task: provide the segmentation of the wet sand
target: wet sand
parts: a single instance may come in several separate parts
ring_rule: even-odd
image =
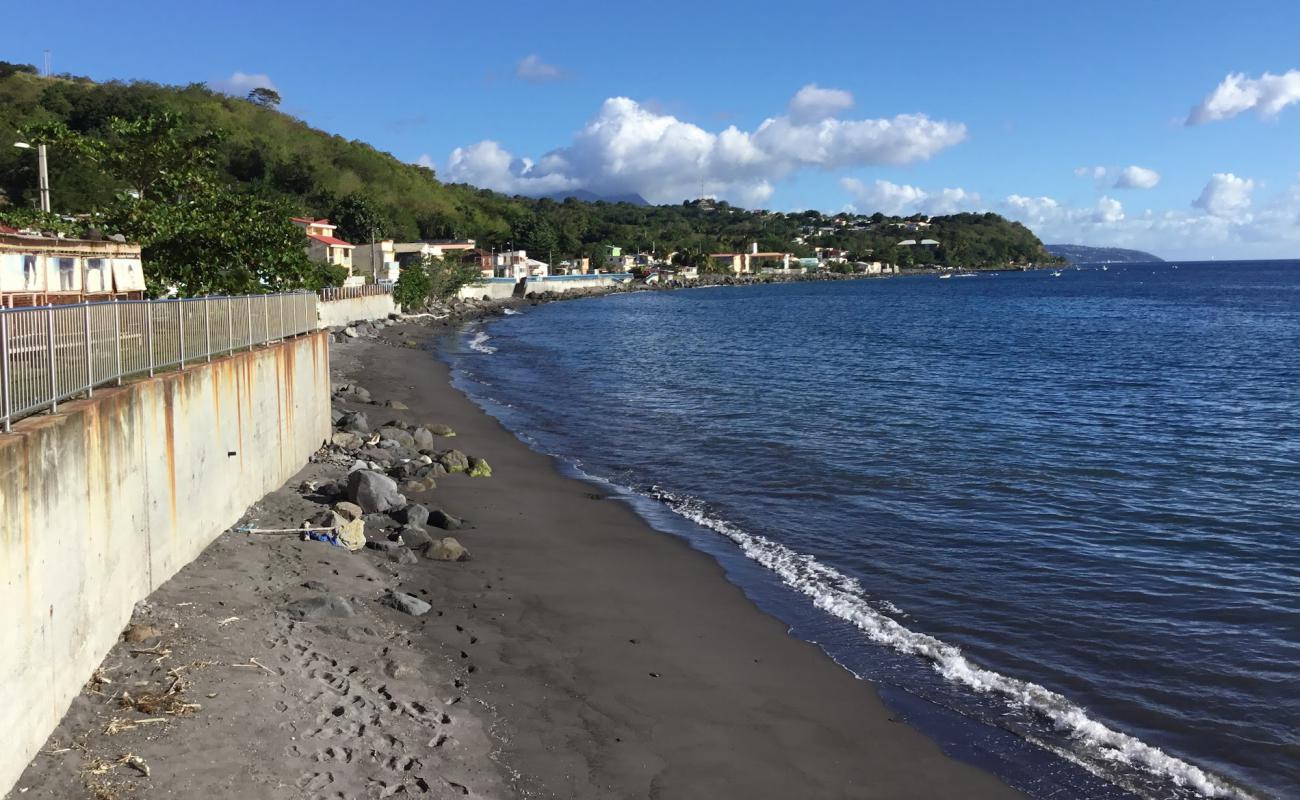
[[[449,424],[458,435],[439,444],[489,461],[493,477],[441,476],[434,490],[410,494],[410,499],[466,519],[466,527],[453,533],[472,553],[473,561],[397,563],[371,548],[354,554],[319,542],[228,532],[138,608],[134,622],[156,636],[118,644],[8,797],[183,798],[231,797],[846,798],[986,798],[1018,796],[989,773],[948,758],[928,738],[894,719],[872,689],[754,607],[711,558],[648,526],[627,507],[560,473],[450,385],[447,367],[424,349],[396,346],[431,335],[426,327],[407,325],[332,347],[335,374],[369,388],[376,402],[399,400],[407,409],[350,403],[373,420]],[[324,450],[292,483],[251,508],[244,521],[263,527],[296,527],[326,507],[299,483],[345,475],[350,455]],[[413,618],[378,602],[389,590],[405,591],[432,604],[433,612]],[[367,536],[378,541],[393,526],[368,518]]]

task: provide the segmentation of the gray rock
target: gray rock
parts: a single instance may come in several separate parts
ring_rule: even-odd
[[[363,412],[349,412],[342,417],[339,422],[339,426],[341,430],[358,434],[368,434],[370,430],[369,422],[366,416]]]
[[[432,435],[443,437],[451,437],[456,435],[454,430],[445,424],[433,424],[425,427]]]
[[[416,564],[419,560],[413,551],[409,548],[402,546],[386,552],[388,559],[396,563],[404,565]]]
[[[467,561],[471,559],[469,551],[454,538],[447,537],[433,543],[427,552],[427,557],[435,560],[455,562]]]
[[[332,444],[343,449],[350,450],[358,449],[364,445],[364,440],[357,433],[350,431],[339,431],[334,433],[331,439]]]
[[[461,519],[451,515],[440,509],[436,509],[429,514],[428,518],[428,522],[439,528],[446,530],[458,530],[462,528],[464,521]]]
[[[469,459],[465,454],[458,450],[453,449],[441,453],[437,458],[438,463],[440,463],[448,473],[463,472],[468,470],[469,466]]]
[[[348,471],[350,473],[360,470],[369,469],[369,463],[363,460],[357,459],[359,460],[354,461]]]
[[[412,595],[394,591],[384,596],[380,601],[384,605],[414,616],[421,616],[429,612],[433,608],[430,604]]]
[[[393,442],[402,447],[410,448],[415,446],[415,442],[412,434],[400,428],[391,426],[387,426],[381,428],[377,431],[382,438]]]
[[[366,548],[387,554],[400,550],[403,546],[401,542],[382,540],[369,540],[366,544]]]
[[[284,607],[285,612],[293,619],[338,618],[354,616],[355,611],[347,599],[337,595],[325,594],[316,596],[304,598],[293,602]]]
[[[415,428],[410,434],[413,440],[413,447],[418,450],[432,448],[434,444],[434,436],[431,432],[424,428]]]
[[[350,338],[356,338],[360,335],[358,330],[355,327],[349,326],[343,329],[343,335],[344,335]]]
[[[399,533],[403,543],[413,551],[419,553],[426,552],[432,545],[435,540],[429,533],[422,528],[410,525],[402,527]]]
[[[396,482],[384,474],[370,470],[358,470],[349,474],[347,494],[349,500],[359,506],[366,512],[384,512],[400,508],[406,505],[406,499],[398,492]]]
[[[395,519],[407,525],[424,526],[428,521],[430,517],[430,512],[428,508],[418,503],[411,503],[406,506],[392,515]]]
[[[337,425],[347,412],[346,412],[341,409],[331,407],[331,419],[332,423]]]

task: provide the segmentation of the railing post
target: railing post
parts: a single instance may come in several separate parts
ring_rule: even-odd
[[[285,314],[284,306],[285,304],[285,296],[282,292],[279,296],[279,314],[280,318],[279,339],[283,341],[286,337]]]
[[[269,314],[269,302],[266,302],[265,297],[263,295],[264,319],[264,331],[266,340],[263,344],[270,341]]]
[[[144,305],[146,316],[146,331],[148,358],[147,361],[149,377],[153,377],[155,373],[154,352],[154,344],[153,315],[154,301],[149,300],[145,300]]]
[[[206,296],[203,301],[205,312],[205,331],[206,361],[211,362],[212,358],[211,335],[210,304],[210,297]]]
[[[3,415],[3,429],[7,434],[11,429],[11,414],[10,391],[8,328],[8,314],[0,309],[0,411]]]
[[[185,365],[185,336],[184,325],[183,300],[178,299],[174,301],[177,308],[178,338],[179,346],[179,366],[182,370]]]
[[[89,303],[83,305],[83,322],[85,349],[87,390],[87,396],[92,398],[93,394],[94,379],[93,364],[93,354],[91,332],[91,315]]]
[[[121,332],[120,307],[116,295],[113,300],[114,318],[114,343],[116,367],[116,385],[121,386],[123,381],[122,370],[122,353]]]
[[[233,312],[233,300],[228,295],[225,299],[227,310],[228,321],[227,326],[226,347],[223,352],[228,353],[233,353],[234,349]]]
[[[253,348],[252,310],[252,295],[246,295],[247,326],[248,338],[248,348],[251,352]]]
[[[55,354],[56,346],[55,339],[53,307],[46,306],[47,326],[47,336],[48,366],[50,375],[51,407],[51,412],[57,412],[58,384],[56,359]]]

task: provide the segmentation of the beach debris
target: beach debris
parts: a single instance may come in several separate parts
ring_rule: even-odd
[[[165,723],[169,721],[166,717],[156,717],[140,719],[130,719],[119,717],[112,717],[106,726],[103,731],[104,735],[112,736],[125,731],[133,730],[143,725]]]
[[[129,651],[134,655],[144,655],[153,656],[152,661],[156,664],[169,657],[172,653],[171,649],[158,645],[151,648],[139,649],[133,649]]]
[[[492,471],[487,461],[482,458],[474,457],[469,459],[467,472],[470,477],[491,477]]]
[[[241,619],[237,616],[231,616],[218,621],[217,624],[219,627],[223,627]]]
[[[449,514],[441,509],[435,509],[429,516],[428,521],[437,527],[446,530],[460,530],[463,526],[464,520]]]
[[[123,639],[130,643],[141,643],[161,637],[161,631],[156,627],[141,623],[133,623],[126,628],[123,634]]]
[[[100,667],[94,670],[91,677],[87,682],[84,689],[87,693],[98,694],[102,694],[102,687],[114,683],[107,676],[108,673],[119,668],[120,665],[108,668]]]
[[[456,539],[452,537],[446,537],[435,542],[428,548],[427,557],[436,560],[454,562],[460,562],[472,560],[468,550]]]
[[[143,759],[136,755],[128,753],[120,757],[117,762],[118,765],[124,765],[135,770],[145,777],[150,777],[150,769]]]
[[[120,707],[132,709],[151,716],[155,716],[160,713],[175,716],[184,716],[201,709],[201,704],[185,702],[181,696],[189,684],[177,676],[167,690],[161,693],[143,693],[135,697],[128,692],[123,692],[118,702]]]
[[[455,449],[450,449],[438,455],[437,461],[449,473],[463,472],[469,470],[469,458],[462,452]]]
[[[356,612],[350,602],[344,597],[334,594],[320,594],[293,601],[282,608],[289,617],[297,620],[323,618],[341,618],[354,616]]]
[[[421,616],[429,612],[433,608],[430,604],[410,594],[395,591],[391,591],[379,600],[384,605],[414,616]]]
[[[255,658],[250,658],[247,664],[232,663],[228,666],[242,668],[258,668],[274,676],[278,677],[278,673],[260,662]]]

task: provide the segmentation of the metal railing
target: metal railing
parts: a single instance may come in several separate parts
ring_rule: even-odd
[[[319,291],[320,300],[327,302],[331,301],[351,299],[368,296],[375,296],[393,293],[393,287],[391,283],[377,283],[352,286],[332,287],[323,289]]]
[[[144,301],[120,301],[32,308],[0,309],[0,426],[8,433],[13,421],[45,409],[56,410],[59,403],[75,396],[93,394],[94,387],[122,383],[124,378],[194,363],[317,330],[317,298],[313,292],[300,293]]]

